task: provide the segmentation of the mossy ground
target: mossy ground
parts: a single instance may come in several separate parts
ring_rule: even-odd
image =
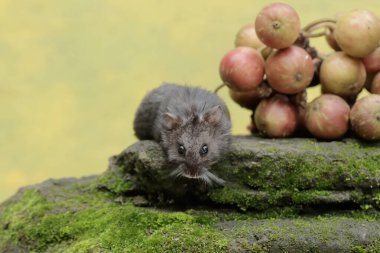
[[[212,168],[217,174],[229,180],[224,187],[209,188],[185,179],[174,180],[167,177],[167,167],[162,150],[157,143],[150,141],[139,142],[112,159],[109,169],[100,176],[77,180],[73,179],[51,180],[35,186],[25,188],[8,201],[0,205],[0,252],[335,252],[380,252],[380,144],[370,145],[349,139],[341,142],[321,143],[314,140],[266,140],[254,137],[235,137],[231,153]],[[150,207],[136,207],[136,198],[140,198],[139,203]],[[315,210],[323,205],[330,208]]]
[[[107,193],[89,189],[73,198],[63,199],[57,202],[51,201],[34,189],[24,191],[17,202],[6,205],[1,212],[0,221],[0,252],[7,252],[20,247],[27,252],[185,252],[182,250],[189,250],[189,252],[219,252],[226,248],[227,239],[211,226],[213,218],[191,215],[184,212],[161,212],[156,210],[136,207],[129,202],[122,204],[112,201],[113,197]],[[74,185],[69,188],[76,188]]]
[[[354,212],[337,215],[326,215],[310,218],[300,217],[293,209],[274,210],[263,213],[243,213],[232,210],[194,209],[178,211],[136,207],[132,204],[129,198],[125,198],[125,202],[115,201],[117,195],[98,190],[96,186],[98,181],[94,179],[81,183],[71,183],[63,185],[52,184],[43,188],[33,187],[23,190],[13,199],[0,206],[0,252],[34,252],[229,252],[233,251],[256,252],[269,252],[273,242],[287,240],[297,246],[297,229],[290,231],[287,225],[282,227],[275,224],[277,219],[291,219],[297,228],[310,228],[315,221],[321,224],[312,232],[319,241],[334,237],[333,232],[328,234],[332,222],[342,219],[351,219],[376,222],[380,221],[380,216],[378,212],[367,213],[363,212]],[[378,244],[363,245],[353,241],[351,246],[359,252],[374,252]],[[232,230],[222,224],[229,222],[234,225]],[[260,222],[253,226],[251,222]],[[252,239],[253,234],[257,236]]]

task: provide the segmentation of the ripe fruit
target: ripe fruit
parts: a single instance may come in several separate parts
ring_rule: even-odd
[[[277,94],[273,97],[269,99],[265,99],[260,102],[256,109],[254,117],[254,122],[256,127],[260,133],[267,136],[276,138],[281,137],[287,137],[293,134],[297,127],[298,118],[297,114],[297,110],[295,106],[289,102],[289,100],[286,96]]]
[[[260,97],[256,89],[254,89],[250,91],[241,92],[230,89],[229,90],[230,97],[232,98],[233,102],[234,101],[242,107],[249,109],[254,109],[260,101]]]
[[[379,72],[380,70],[380,47],[378,47],[370,54],[362,59],[364,65],[367,72]]]
[[[350,120],[352,128],[361,138],[368,140],[380,140],[380,95],[375,94],[371,94],[357,101],[352,108],[350,114]]]
[[[337,139],[341,137],[347,132],[349,125],[349,119],[350,107],[343,99],[338,96],[330,94],[323,94],[315,99],[307,105],[305,117],[305,123],[306,127],[311,134],[318,138],[329,140]]]
[[[273,48],[280,49],[285,48],[291,46],[295,42],[299,35],[300,31],[300,20],[298,15],[296,11],[290,6],[286,4],[282,3],[274,3],[264,7],[257,16],[255,22],[255,26],[256,32],[260,40],[266,45]]]
[[[373,80],[376,73],[373,73],[367,72],[366,76],[366,80],[364,85],[365,89],[366,89],[370,92],[371,87],[372,83]]]
[[[254,110],[261,99],[269,97],[272,93],[273,92],[272,88],[268,86],[265,82],[261,83],[258,87],[253,89],[254,90],[240,92],[232,89],[229,89],[229,93],[231,98],[238,104],[242,107]]]
[[[301,29],[299,16],[293,8],[283,3],[272,3],[261,10],[257,16],[254,23],[244,25],[237,33],[235,37],[235,49],[227,53],[220,63],[219,72],[224,84],[218,87],[228,86],[230,97],[239,105],[253,111],[248,129],[252,133],[258,132],[269,137],[289,137],[297,131],[298,136],[308,132],[321,139],[331,140],[343,137],[350,127],[350,107],[356,105],[360,107],[361,102],[356,102],[364,86],[372,94],[380,94],[380,18],[368,10],[358,10],[312,21]],[[368,105],[357,117],[361,123],[352,123],[359,135],[367,139],[374,139],[378,138],[374,129],[379,129],[380,113],[378,97],[375,102],[371,102],[371,109]],[[330,55],[322,54],[319,48],[315,48],[311,42],[313,38],[324,36],[326,41],[335,51]],[[308,87],[315,86],[320,84],[322,95],[308,104],[307,97]],[[372,112],[376,113],[375,118]]]
[[[338,44],[335,38],[334,30],[333,30],[329,28],[327,29],[327,33],[325,37],[327,42],[328,43],[330,47],[336,51],[341,51],[341,49]]]
[[[296,46],[292,46],[278,51],[267,59],[265,66],[265,70],[267,78],[272,88],[279,92],[287,94],[294,94],[303,90],[308,86],[313,78],[314,72],[314,67],[312,59],[308,53],[303,49]]]
[[[376,15],[371,12],[367,10],[356,10],[340,15],[337,21],[336,28],[334,32],[336,40],[340,48],[349,55],[355,57],[364,57],[368,55],[373,51],[379,46],[380,36],[380,19]]]
[[[364,85],[366,78],[366,74],[365,69],[363,63],[359,59],[353,58],[349,56],[342,52],[336,52],[327,57],[323,62],[320,69],[320,79],[322,86],[323,91],[326,93],[330,93],[344,97],[356,95],[360,92]]]
[[[236,35],[235,40],[235,47],[243,46],[250,47],[257,49],[265,45],[260,40],[257,36],[254,23],[249,23],[244,26],[240,29]]]
[[[223,58],[220,64],[219,68],[219,72],[222,80],[231,88],[238,91],[248,91],[253,89],[259,86],[263,79],[264,73],[264,62],[261,56],[255,49],[248,47],[237,47],[226,54]]]
[[[370,87],[370,92],[374,94],[379,94],[380,96],[380,72],[378,72],[374,77],[372,81],[371,88]]]

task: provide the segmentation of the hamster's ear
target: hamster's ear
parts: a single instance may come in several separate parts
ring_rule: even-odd
[[[219,105],[213,107],[206,112],[203,117],[204,121],[211,125],[215,125],[219,123],[220,122],[222,118],[223,110],[221,106]]]
[[[178,128],[182,123],[182,119],[177,116],[173,114],[169,113],[164,113],[163,116],[163,123],[165,127],[169,130],[172,130]]]

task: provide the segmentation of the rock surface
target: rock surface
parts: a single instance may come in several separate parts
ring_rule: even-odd
[[[301,208],[310,206],[339,205],[364,205],[380,207],[380,143],[363,143],[354,139],[346,139],[342,141],[326,142],[318,142],[314,139],[298,138],[273,140],[249,136],[251,137],[234,137],[230,154],[212,168],[212,171],[227,182],[224,187],[206,187],[203,182],[184,178],[175,178],[168,176],[172,168],[166,163],[163,152],[158,144],[152,141],[143,141],[137,143],[111,159],[109,170],[104,175],[104,187],[112,191],[128,193],[129,190],[143,192],[149,196],[151,200],[184,202],[193,201],[203,201],[238,206],[244,210],[249,208],[263,210],[274,207],[292,206]],[[112,182],[107,182],[107,173],[133,179],[133,183],[126,188],[115,187]]]
[[[213,171],[228,182],[224,187],[206,187],[200,182],[182,179],[174,179],[167,176],[171,169],[165,162],[164,154],[156,143],[148,141],[136,143],[118,155],[111,158],[109,169],[101,175],[77,179],[73,178],[47,181],[37,185],[22,188],[16,195],[0,205],[0,252],[380,252],[380,215],[379,208],[380,148],[379,143],[368,144],[349,139],[338,142],[317,142],[311,139],[268,140],[255,137],[235,137],[230,155],[213,167]]]

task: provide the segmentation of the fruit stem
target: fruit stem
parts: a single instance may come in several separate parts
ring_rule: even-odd
[[[308,31],[307,29],[307,32],[311,32],[315,31],[319,29],[325,28],[326,30],[326,28],[332,31],[335,30],[336,25],[331,23],[319,23],[321,24],[317,24],[309,29]]]
[[[219,90],[223,88],[224,86],[228,86],[227,83],[223,83],[219,85],[215,88],[214,93],[217,94]]]
[[[312,23],[306,26],[306,27],[302,29],[302,35],[308,38],[317,37],[326,36],[329,34],[328,33],[327,29],[331,31],[332,31],[335,29],[335,25],[336,21],[331,19],[322,19],[320,20]],[[318,33],[314,31],[321,30],[319,29],[324,29],[324,30]]]
[[[325,60],[327,57],[327,55],[320,55],[319,53],[318,58],[321,59],[322,61]]]
[[[321,31],[323,32],[315,33],[303,33],[303,37],[304,36],[308,38],[313,38],[318,37],[325,36],[327,35],[326,31]]]
[[[302,30],[302,31],[307,32],[309,32],[309,30],[318,25],[323,24],[336,24],[336,20],[332,18],[322,18],[324,19],[320,19],[312,22],[305,26]]]
[[[257,88],[257,91],[260,98],[266,98],[270,97],[273,93],[273,89],[271,88],[267,82],[267,81],[264,80]]]

